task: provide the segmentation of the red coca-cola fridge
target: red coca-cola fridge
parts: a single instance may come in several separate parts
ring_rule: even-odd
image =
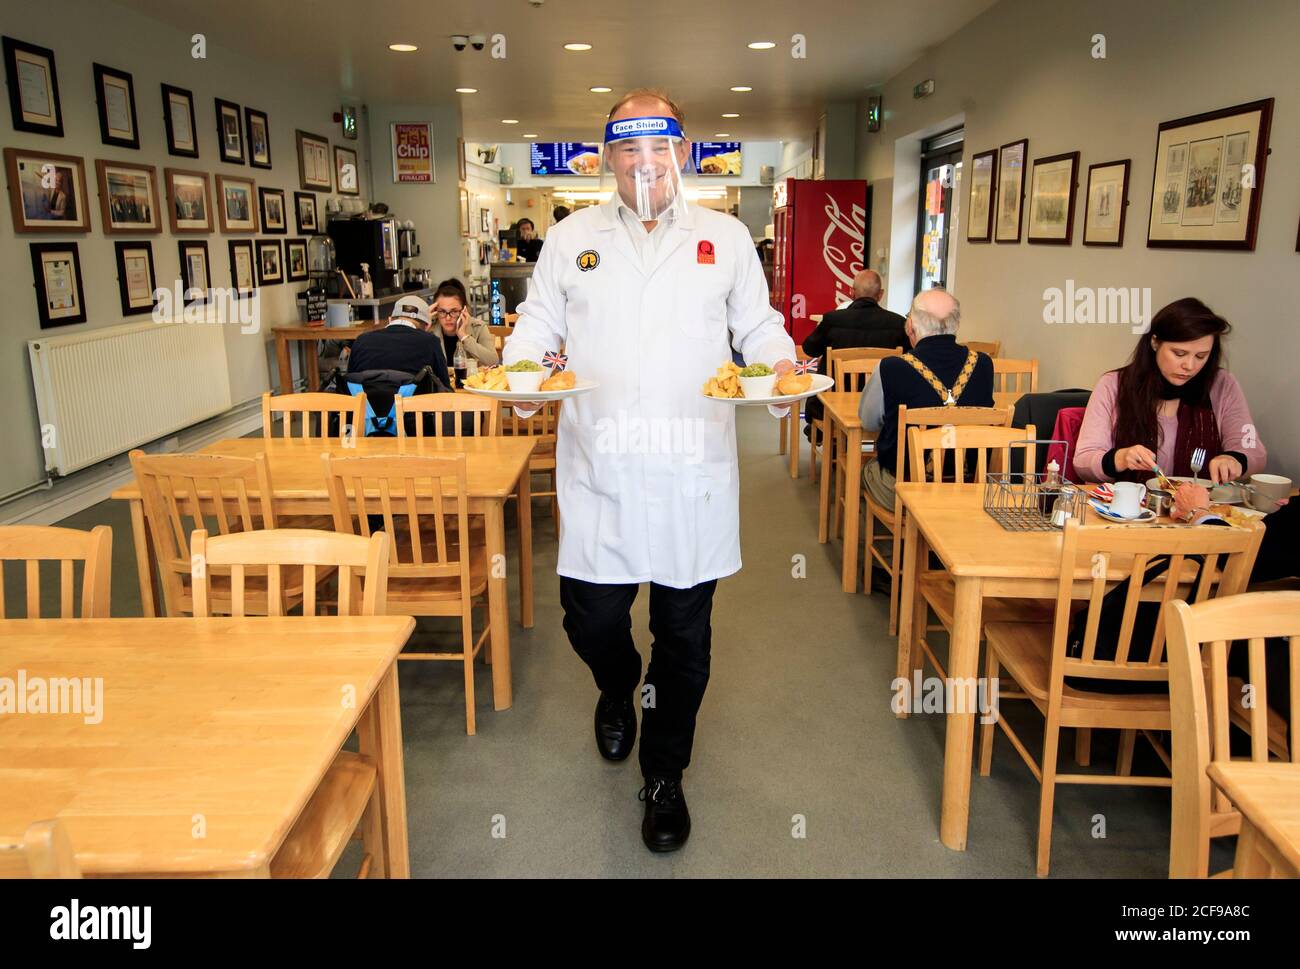
[[[784,314],[786,329],[798,344],[816,327],[809,316],[828,312],[852,297],[852,281],[855,274],[866,266],[870,209],[870,190],[866,180],[807,180],[789,179],[777,185],[774,197],[775,250],[772,299],[774,307]]]

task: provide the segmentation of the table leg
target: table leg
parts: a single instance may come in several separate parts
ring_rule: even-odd
[[[391,878],[410,878],[408,837],[397,664],[394,660],[380,682],[373,697],[358,722],[359,749],[362,754],[373,759],[378,769],[377,794],[382,844],[374,844],[375,831],[372,825],[363,825],[363,837],[379,873]]]
[[[970,705],[962,703],[962,712],[948,711],[946,732],[940,836],[943,843],[952,850],[966,850],[973,748],[975,711],[965,709]],[[949,677],[957,682],[948,695],[974,695],[974,691],[963,691],[960,684],[975,683],[978,672],[979,633],[981,625],[982,578],[956,576],[954,621],[950,642]]]
[[[858,531],[860,518],[862,451],[862,430],[848,430],[844,463],[846,469],[844,483],[844,523],[842,581],[843,591],[852,593],[857,591],[857,578],[859,543]]]
[[[318,358],[318,342],[314,340],[300,340],[303,372],[309,392],[318,392],[320,388],[320,374]]]
[[[928,615],[924,598],[920,593],[919,580],[928,552],[924,538],[920,534],[913,517],[909,515],[905,517],[906,523],[904,536],[900,599],[896,677],[911,680],[912,656],[917,630],[923,630]],[[898,713],[899,718],[906,718],[910,712],[905,709]]]
[[[789,419],[790,425],[788,430],[790,455],[789,460],[789,471],[792,479],[798,479],[800,470],[800,417],[797,404],[792,406],[792,412]]]
[[[508,591],[504,568],[489,564],[488,597],[493,682],[494,710],[508,709],[512,704],[511,673],[509,643]],[[505,562],[505,551],[503,501],[492,501],[486,511],[486,540],[489,563]]]
[[[1233,879],[1249,879],[1268,878],[1271,873],[1271,866],[1260,845],[1261,837],[1257,829],[1243,816],[1238,838],[1234,863]]]
[[[157,603],[160,599],[157,583],[157,570],[142,501],[138,499],[129,501],[135,553],[141,600],[142,614],[145,618],[157,618]]]
[[[827,542],[829,537],[829,521],[833,512],[830,506],[830,479],[833,473],[834,447],[835,438],[834,425],[828,414],[824,423],[825,427],[823,431],[819,505],[819,532],[818,541],[823,544]]]
[[[533,607],[534,603],[533,586],[531,498],[531,470],[526,468],[520,477],[517,492],[519,536],[519,566],[520,570],[519,585],[521,613],[521,625],[525,628],[534,628]]]
[[[778,420],[779,442],[779,454],[786,455],[788,431],[789,415]]]
[[[281,333],[275,333],[276,352],[279,374],[279,394],[286,394],[292,392],[293,384],[291,362],[287,336]]]

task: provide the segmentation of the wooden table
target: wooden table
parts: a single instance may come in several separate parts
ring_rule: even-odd
[[[5,717],[0,742],[0,841],[14,841],[32,821],[59,817],[66,825],[80,868],[90,876],[269,877],[269,864],[350,733],[357,728],[362,753],[375,759],[379,774],[380,833],[388,876],[410,877],[396,658],[415,626],[411,617],[391,617],[208,619],[0,620],[0,677],[59,677],[102,678],[101,722],[91,723],[76,713],[17,713]]]
[[[518,496],[521,625],[533,628],[533,596],[530,458],[535,439],[525,436],[508,437],[406,438],[362,437],[351,447],[322,439],[244,438],[219,441],[198,453],[248,457],[266,453],[277,514],[313,516],[332,514],[320,454],[346,456],[466,453],[470,515],[484,517],[488,562],[505,561],[504,504],[511,493]],[[488,583],[488,601],[495,710],[508,709],[512,702],[506,570],[490,568]],[[148,617],[157,615],[157,563],[138,485],[133,482],[114,491],[111,497],[130,502],[134,541],[143,613]]]
[[[1208,774],[1242,813],[1242,819],[1234,866],[1234,878],[1258,878],[1276,875],[1294,878],[1300,877],[1300,763],[1215,762],[1209,765]]]
[[[271,327],[275,340],[281,394],[293,392],[293,383],[289,344],[292,341],[301,343],[301,364],[309,391],[320,390],[320,380],[317,343],[324,340],[352,341],[362,334],[381,327],[383,322],[349,327],[328,328],[324,326],[292,325]]]
[[[845,469],[844,522],[842,571],[842,587],[845,592],[856,592],[857,586],[862,458],[862,445],[865,440],[874,438],[874,434],[865,433],[858,417],[862,392],[827,391],[818,395],[824,406],[827,421],[823,452],[819,505],[819,543],[827,543],[836,516],[839,500],[839,478],[835,470],[836,454],[841,451]],[[833,476],[835,480],[835,503],[831,504],[830,481]]]

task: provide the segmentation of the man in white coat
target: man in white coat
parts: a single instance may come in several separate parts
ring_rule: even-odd
[[[609,202],[581,210],[551,228],[503,359],[507,365],[565,349],[569,371],[600,384],[594,391],[566,400],[561,408],[557,449],[558,496],[562,526],[558,560],[565,629],[576,652],[590,666],[600,693],[595,715],[597,749],[607,760],[625,760],[637,739],[636,698],[642,665],[632,637],[630,611],[641,583],[650,582],[651,657],[640,696],[644,719],[639,757],[645,781],[642,838],[651,851],[672,851],[684,845],[691,828],[680,779],[690,760],[697,713],[709,678],[712,599],[718,580],[740,570],[738,470],[733,406],[703,396],[703,384],[738,350],[747,364],[764,362],[781,374],[792,368],[796,350],[770,298],[748,228],[728,215],[687,203],[680,173],[691,163],[679,108],[662,92],[642,89],[626,94],[608,115],[603,180],[616,188]]]

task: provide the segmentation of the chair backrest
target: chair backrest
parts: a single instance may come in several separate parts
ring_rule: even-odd
[[[274,420],[278,414],[283,420],[283,438],[335,438],[342,441],[347,439],[349,426],[355,429],[356,436],[362,436],[365,423],[365,394],[349,395],[322,392],[273,395],[268,392],[262,398],[263,436],[269,438],[274,437]],[[331,421],[336,424],[337,434],[331,435],[329,431]],[[298,433],[294,433],[294,414],[298,415]]]
[[[505,340],[509,338],[513,333],[514,329],[513,325],[489,325],[488,330],[494,340],[495,349],[500,353],[504,346]]]
[[[225,534],[275,528],[272,485],[265,456],[242,457],[195,454],[149,455],[137,450],[130,454],[161,573],[164,598],[169,616],[189,611],[189,596],[185,588],[191,573],[190,533],[200,529]]]
[[[1300,763],[1300,620],[1300,591],[1245,593],[1191,605],[1173,602],[1169,620],[1169,683],[1172,721],[1173,805],[1169,878],[1208,877],[1210,838],[1234,832],[1240,821],[1237,811],[1206,775],[1210,763],[1231,761],[1230,729],[1234,724],[1249,733],[1250,760],[1261,764],[1272,758]],[[1228,674],[1229,650],[1244,648],[1232,640],[1245,640],[1249,663],[1249,685]],[[1272,651],[1289,653],[1290,682],[1269,683],[1266,655]],[[1290,727],[1267,700],[1275,691],[1288,693]]]
[[[383,529],[390,536],[388,573],[390,580],[459,577],[463,599],[469,599],[470,575],[470,536],[465,454],[456,452],[445,456],[398,455],[337,458],[326,454],[322,457],[337,533],[371,535],[371,516],[382,516]]]
[[[13,879],[80,879],[82,874],[65,827],[58,819],[34,822],[26,829],[21,842],[0,842],[0,880]]]
[[[841,360],[835,362],[835,390],[843,392],[862,392],[879,362],[880,358],[865,358],[854,360]]]
[[[1010,470],[1013,450],[1021,450],[1031,468],[1034,460],[1034,427],[1026,429],[1002,426],[946,425],[927,429],[912,427],[909,432],[910,481],[923,482],[932,479],[935,484],[944,479],[946,451],[954,451],[954,459],[951,463],[954,483],[966,483],[970,471],[970,482],[983,483],[989,471],[1006,472]],[[972,468],[968,456],[973,450],[975,459]]]
[[[1236,594],[1244,589],[1263,533],[1263,527],[1137,527],[1129,525],[1082,525],[1071,519],[1064,531],[1053,637],[1049,704],[1060,704],[1064,676],[1158,682],[1168,680],[1166,653],[1168,605],[1183,595],[1181,586],[1194,583],[1190,591],[1193,602]],[[1131,576],[1112,658],[1097,657],[1104,597],[1119,572]],[[1079,656],[1067,656],[1077,569],[1092,576],[1086,584],[1086,616]],[[1160,603],[1150,642],[1139,642],[1135,632],[1140,604],[1154,600]],[[1146,582],[1146,573],[1154,558],[1168,556],[1168,566]],[[1102,651],[1110,654],[1109,642]]]
[[[1001,347],[1001,341],[995,341],[985,342],[977,341],[969,341],[964,344],[968,348],[987,355],[995,359],[1000,355]]]
[[[466,436],[466,423],[469,431],[468,436],[496,436],[500,433],[499,420],[500,404],[497,400],[466,393],[416,395],[406,398],[396,398],[396,421],[399,438],[408,436],[405,415],[413,415],[414,437],[424,438],[427,424],[432,428],[434,438],[444,436],[443,414],[457,415],[447,422],[453,432],[448,436],[459,437]],[[461,420],[463,414],[474,414],[472,421]],[[425,415],[434,415],[433,419],[426,422]]]
[[[904,457],[905,448],[904,444],[908,439],[909,429],[913,427],[923,428],[978,425],[1006,427],[1010,425],[1011,411],[994,407],[942,406],[909,409],[904,404],[898,408],[898,417],[895,478],[900,482],[906,480],[907,466]]]
[[[530,436],[538,439],[540,444],[555,443],[557,439],[559,409],[562,403],[557,400],[545,402],[537,412],[528,418],[521,418],[514,412],[513,404],[503,402],[501,416],[501,434],[517,436]]]
[[[192,578],[195,617],[210,617],[211,580],[214,570],[230,571],[230,614],[238,618],[247,615],[246,579],[250,570],[267,577],[267,615],[284,616],[284,568],[302,568],[303,616],[316,616],[317,569],[338,569],[338,615],[384,615],[386,606],[389,537],[382,531],[366,537],[312,529],[270,529],[261,531],[209,536],[205,529],[193,532]],[[364,595],[357,596],[357,582],[364,579]]]
[[[900,355],[902,348],[856,347],[832,348],[827,352],[827,361],[823,371],[835,381],[836,391],[859,391],[865,386],[865,379],[857,375],[850,382],[842,385],[840,374],[841,368],[846,364],[862,361],[871,361],[870,367],[864,370],[854,368],[851,373],[858,375],[865,374],[869,377],[878,361],[884,357]]]
[[[994,375],[994,393],[1020,396],[1027,393],[1036,393],[1038,389],[1038,363],[1036,359],[1025,360],[994,358],[992,362]]]
[[[44,561],[59,562],[60,618],[77,618],[74,606],[74,562],[83,562],[80,608],[80,618],[106,618],[110,617],[112,532],[108,526],[101,525],[88,532],[65,528],[21,525],[17,526],[0,526],[0,620],[6,617],[3,569],[3,562],[20,561],[25,563],[26,618],[40,618],[40,564]]]

